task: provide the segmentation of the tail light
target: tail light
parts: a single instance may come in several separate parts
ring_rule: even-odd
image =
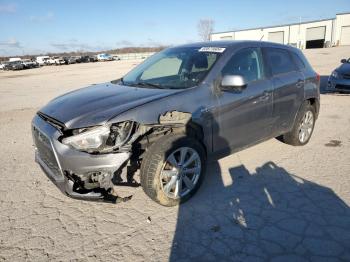
[[[321,78],[319,74],[317,72],[316,74],[316,78],[317,82],[320,82],[320,78]]]

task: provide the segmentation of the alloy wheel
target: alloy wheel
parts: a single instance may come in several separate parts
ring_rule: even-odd
[[[160,177],[161,187],[163,192],[170,198],[177,199],[185,196],[191,192],[195,187],[198,182],[199,178],[201,174],[201,160],[199,155],[195,149],[188,147],[180,147],[171,153],[165,161],[161,170]]]
[[[303,143],[307,142],[311,135],[313,130],[314,124],[314,116],[312,112],[311,111],[307,111],[304,115],[300,124],[298,137],[300,142]]]

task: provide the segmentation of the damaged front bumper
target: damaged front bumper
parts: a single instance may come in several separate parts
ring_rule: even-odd
[[[52,125],[36,115],[32,122],[32,134],[36,149],[35,152],[35,159],[49,179],[66,195],[73,198],[85,200],[102,201],[113,201],[114,198],[107,192],[106,188],[100,188],[97,190],[79,190],[77,184],[76,175],[82,176],[96,173],[105,175],[106,179],[112,178],[114,173],[120,169],[130,159],[130,153],[126,152],[103,154],[91,154],[75,150],[68,146],[61,143],[58,139],[61,135],[60,131]]]

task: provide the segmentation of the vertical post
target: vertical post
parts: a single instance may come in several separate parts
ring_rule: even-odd
[[[301,39],[300,35],[301,31],[301,16],[299,16],[299,21],[298,36],[298,46],[301,50]]]

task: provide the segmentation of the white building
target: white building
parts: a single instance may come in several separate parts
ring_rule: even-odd
[[[326,19],[315,21],[297,23],[250,29],[234,31],[220,32],[211,34],[211,40],[257,40],[268,41],[292,45],[302,49],[309,48],[317,48],[344,45],[350,45],[350,13],[340,13],[333,19]]]

